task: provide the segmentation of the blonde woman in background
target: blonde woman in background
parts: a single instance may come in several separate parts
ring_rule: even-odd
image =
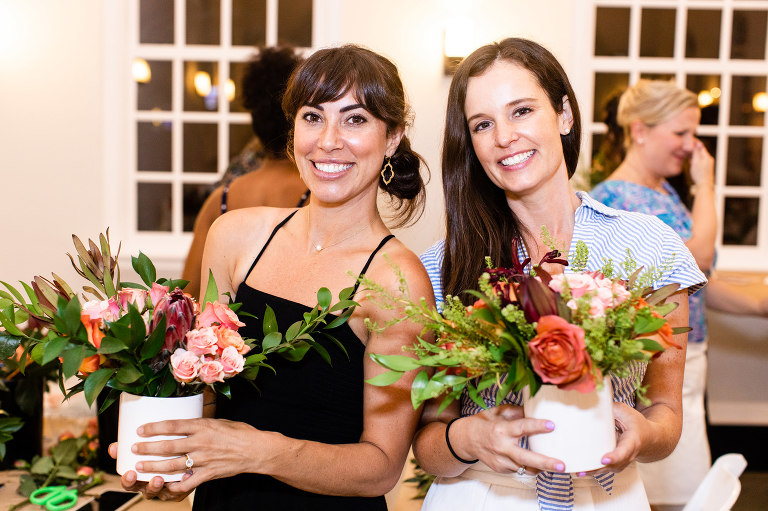
[[[620,165],[607,179],[592,190],[591,196],[611,207],[655,215],[676,231],[682,238],[702,271],[709,274],[714,264],[717,223],[714,201],[714,160],[700,140],[695,135],[701,116],[696,95],[668,81],[641,80],[622,94],[618,108],[617,121],[623,127],[626,156]],[[706,354],[705,289],[689,298],[689,316],[692,329],[689,333],[683,392],[683,427],[680,441],[671,455],[663,460],[640,466],[650,503],[662,509],[673,509],[686,503],[706,474],[711,464],[704,407],[704,391],[706,375]],[[692,207],[689,211],[667,179],[681,174],[688,161],[694,196]]]

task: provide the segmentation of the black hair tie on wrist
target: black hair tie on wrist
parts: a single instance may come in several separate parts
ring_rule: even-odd
[[[458,456],[452,447],[449,438],[449,432],[451,425],[460,418],[455,418],[449,422],[446,428],[445,433],[445,438],[447,446],[450,452],[454,458],[463,463],[468,464],[473,464],[478,462],[479,460],[477,459],[470,461],[464,459]]]

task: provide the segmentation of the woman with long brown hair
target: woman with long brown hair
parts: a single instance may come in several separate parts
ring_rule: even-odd
[[[615,211],[572,189],[569,182],[578,162],[581,128],[578,104],[568,78],[555,57],[539,44],[523,39],[511,38],[479,48],[459,65],[449,92],[443,148],[443,181],[447,219],[446,238],[421,255],[439,303],[447,295],[467,297],[461,291],[476,288],[487,255],[496,265],[510,267],[528,257],[537,262],[552,249],[540,234],[543,225],[565,254],[575,251],[576,242],[584,242],[589,250],[588,270],[599,270],[605,257],[621,263],[630,249],[639,266],[660,268],[675,255],[658,286],[677,282],[682,288],[671,298],[680,305],[668,318],[674,327],[687,324],[687,295],[701,287],[706,280],[678,236],[655,217]],[[424,509],[538,510],[543,509],[649,509],[634,462],[661,459],[672,451],[680,433],[684,350],[668,350],[647,365],[635,361],[628,379],[611,375],[614,391],[614,411],[618,436],[615,450],[601,454],[604,467],[592,473],[571,474],[562,461],[524,449],[524,436],[550,433],[558,424],[522,417],[522,394],[512,392],[494,407],[498,384],[480,392],[488,409],[480,408],[467,394],[441,414],[436,413],[440,401],[426,405],[422,427],[414,441],[414,451],[423,469],[438,476],[425,500]],[[635,401],[634,378],[641,379],[648,390],[649,406]],[[542,267],[552,274],[570,270],[547,262]],[[685,347],[685,333],[675,341]]]

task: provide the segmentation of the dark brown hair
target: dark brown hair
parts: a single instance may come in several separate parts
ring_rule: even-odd
[[[387,135],[400,128],[406,129],[410,120],[410,111],[396,66],[389,60],[365,48],[355,45],[345,45],[339,47],[322,49],[310,56],[291,76],[282,103],[284,113],[289,122],[294,123],[298,110],[305,105],[317,105],[338,100],[351,90],[354,94],[356,101],[363,105],[372,115],[387,125]],[[394,226],[399,227],[413,223],[423,213],[425,194],[425,184],[420,172],[421,166],[426,164],[421,156],[412,150],[407,136],[403,135],[399,145],[390,160],[395,176],[387,186],[380,177],[379,187],[389,195],[394,211]],[[293,154],[293,129],[288,144],[289,153]]]
[[[443,293],[457,296],[465,289],[476,288],[478,279],[485,267],[484,258],[489,255],[495,264],[509,268],[517,256],[511,249],[512,240],[522,234],[519,222],[509,207],[504,191],[495,185],[487,176],[474,151],[464,109],[469,78],[484,74],[496,61],[505,60],[520,65],[531,72],[547,95],[554,110],[560,114],[563,110],[563,96],[568,98],[573,117],[573,124],[568,135],[560,135],[569,179],[576,171],[581,140],[581,124],[579,107],[567,76],[556,58],[542,46],[526,39],[510,38],[494,43],[478,48],[460,64],[453,78],[449,92],[442,155],[442,170],[446,212],[446,230],[445,255],[442,271]],[[463,301],[470,301],[472,297],[462,296]]]
[[[281,103],[288,79],[293,71],[303,59],[292,47],[265,47],[259,49],[257,53],[248,63],[242,80],[243,98],[243,106],[251,112],[252,128],[268,156],[285,158],[290,126],[282,111]]]

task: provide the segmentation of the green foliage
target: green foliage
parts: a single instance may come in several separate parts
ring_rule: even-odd
[[[6,443],[12,439],[14,433],[21,429],[24,423],[20,418],[16,417],[0,416],[0,462],[4,459],[6,452]]]
[[[464,392],[480,407],[486,408],[491,404],[482,399],[481,392],[497,384],[496,405],[511,392],[517,392],[527,386],[534,395],[543,382],[531,363],[528,345],[537,335],[536,322],[528,319],[528,309],[546,310],[551,299],[555,300],[558,316],[583,329],[587,354],[593,363],[595,380],[602,374],[612,373],[627,378],[633,362],[648,362],[653,354],[664,350],[662,343],[644,337],[657,333],[666,323],[665,316],[675,309],[676,304],[664,302],[680,287],[676,283],[653,291],[652,284],[660,279],[672,264],[668,259],[660,269],[641,270],[628,250],[628,258],[618,266],[606,259],[601,272],[610,280],[610,286],[624,287],[620,299],[614,287],[612,304],[599,314],[594,314],[592,300],[597,291],[589,291],[575,299],[565,279],[560,294],[536,281],[530,282],[526,291],[521,286],[534,275],[519,275],[505,285],[513,287],[512,299],[504,293],[497,282],[499,273],[492,268],[478,278],[478,290],[464,291],[478,299],[473,306],[466,307],[456,296],[446,296],[441,313],[423,301],[410,301],[407,284],[399,268],[392,266],[399,280],[400,293],[393,293],[363,276],[362,282],[379,307],[399,312],[395,318],[382,325],[367,321],[368,329],[379,332],[402,321],[412,321],[424,327],[422,333],[404,355],[370,355],[372,359],[387,370],[366,382],[378,386],[391,385],[409,371],[419,371],[410,387],[414,409],[430,399],[441,398],[440,412]],[[573,270],[584,272],[588,262],[588,248],[579,240],[570,259]],[[557,242],[543,229],[542,238],[550,248],[557,249]],[[638,396],[642,401],[645,391],[637,380]],[[434,343],[424,340],[434,336]]]
[[[67,283],[53,273],[53,281],[36,276],[30,286],[22,283],[22,290],[0,281],[5,289],[0,289],[0,357],[0,367],[24,373],[28,362],[56,366],[59,385],[67,398],[82,391],[90,406],[106,388],[107,397],[101,411],[111,404],[120,391],[140,395],[161,397],[201,393],[205,384],[197,379],[191,383],[176,382],[169,361],[172,352],[178,348],[186,348],[185,332],[178,329],[194,328],[195,316],[191,299],[175,289],[185,286],[187,281],[160,278],[152,261],[143,253],[131,258],[133,268],[141,279],[140,283],[121,282],[117,256],[110,246],[108,232],[86,244],[74,235],[75,257],[67,253],[76,272],[87,281],[81,299]],[[260,368],[274,369],[267,364],[267,357],[275,353],[289,360],[299,361],[312,349],[328,363],[333,363],[326,346],[337,345],[348,358],[345,347],[333,336],[333,330],[347,322],[357,304],[352,298],[353,288],[342,290],[336,303],[327,287],[317,292],[318,304],[299,321],[289,326],[284,335],[279,330],[274,312],[268,307],[262,321],[265,337],[261,340],[243,339],[250,352],[241,377],[254,379]],[[101,312],[101,318],[90,321],[82,315],[87,293],[101,301],[109,300],[109,313]],[[219,290],[210,270],[203,306],[219,302]],[[165,286],[172,292],[156,304],[151,301],[151,291],[156,285]],[[217,391],[229,396],[229,383],[217,382],[211,386]],[[76,375],[79,381],[69,389],[64,389],[64,380]],[[170,316],[172,293],[179,305]],[[29,319],[34,319],[33,326],[18,326]],[[240,308],[238,303],[227,305],[234,312]],[[17,359],[13,358],[19,346],[23,351]],[[175,338],[169,337],[171,331],[179,333]],[[137,291],[131,293],[119,293],[128,289]]]
[[[80,436],[64,438],[51,448],[50,453],[44,456],[36,456],[31,460],[16,460],[17,468],[26,471],[20,477],[20,484],[17,490],[19,494],[27,498],[36,490],[43,487],[59,485],[73,488],[77,490],[78,494],[82,494],[89,489],[104,482],[103,473],[94,470],[97,460],[97,452],[96,431],[88,428]],[[9,511],[15,510],[30,503],[26,500],[20,503],[10,507]]]

